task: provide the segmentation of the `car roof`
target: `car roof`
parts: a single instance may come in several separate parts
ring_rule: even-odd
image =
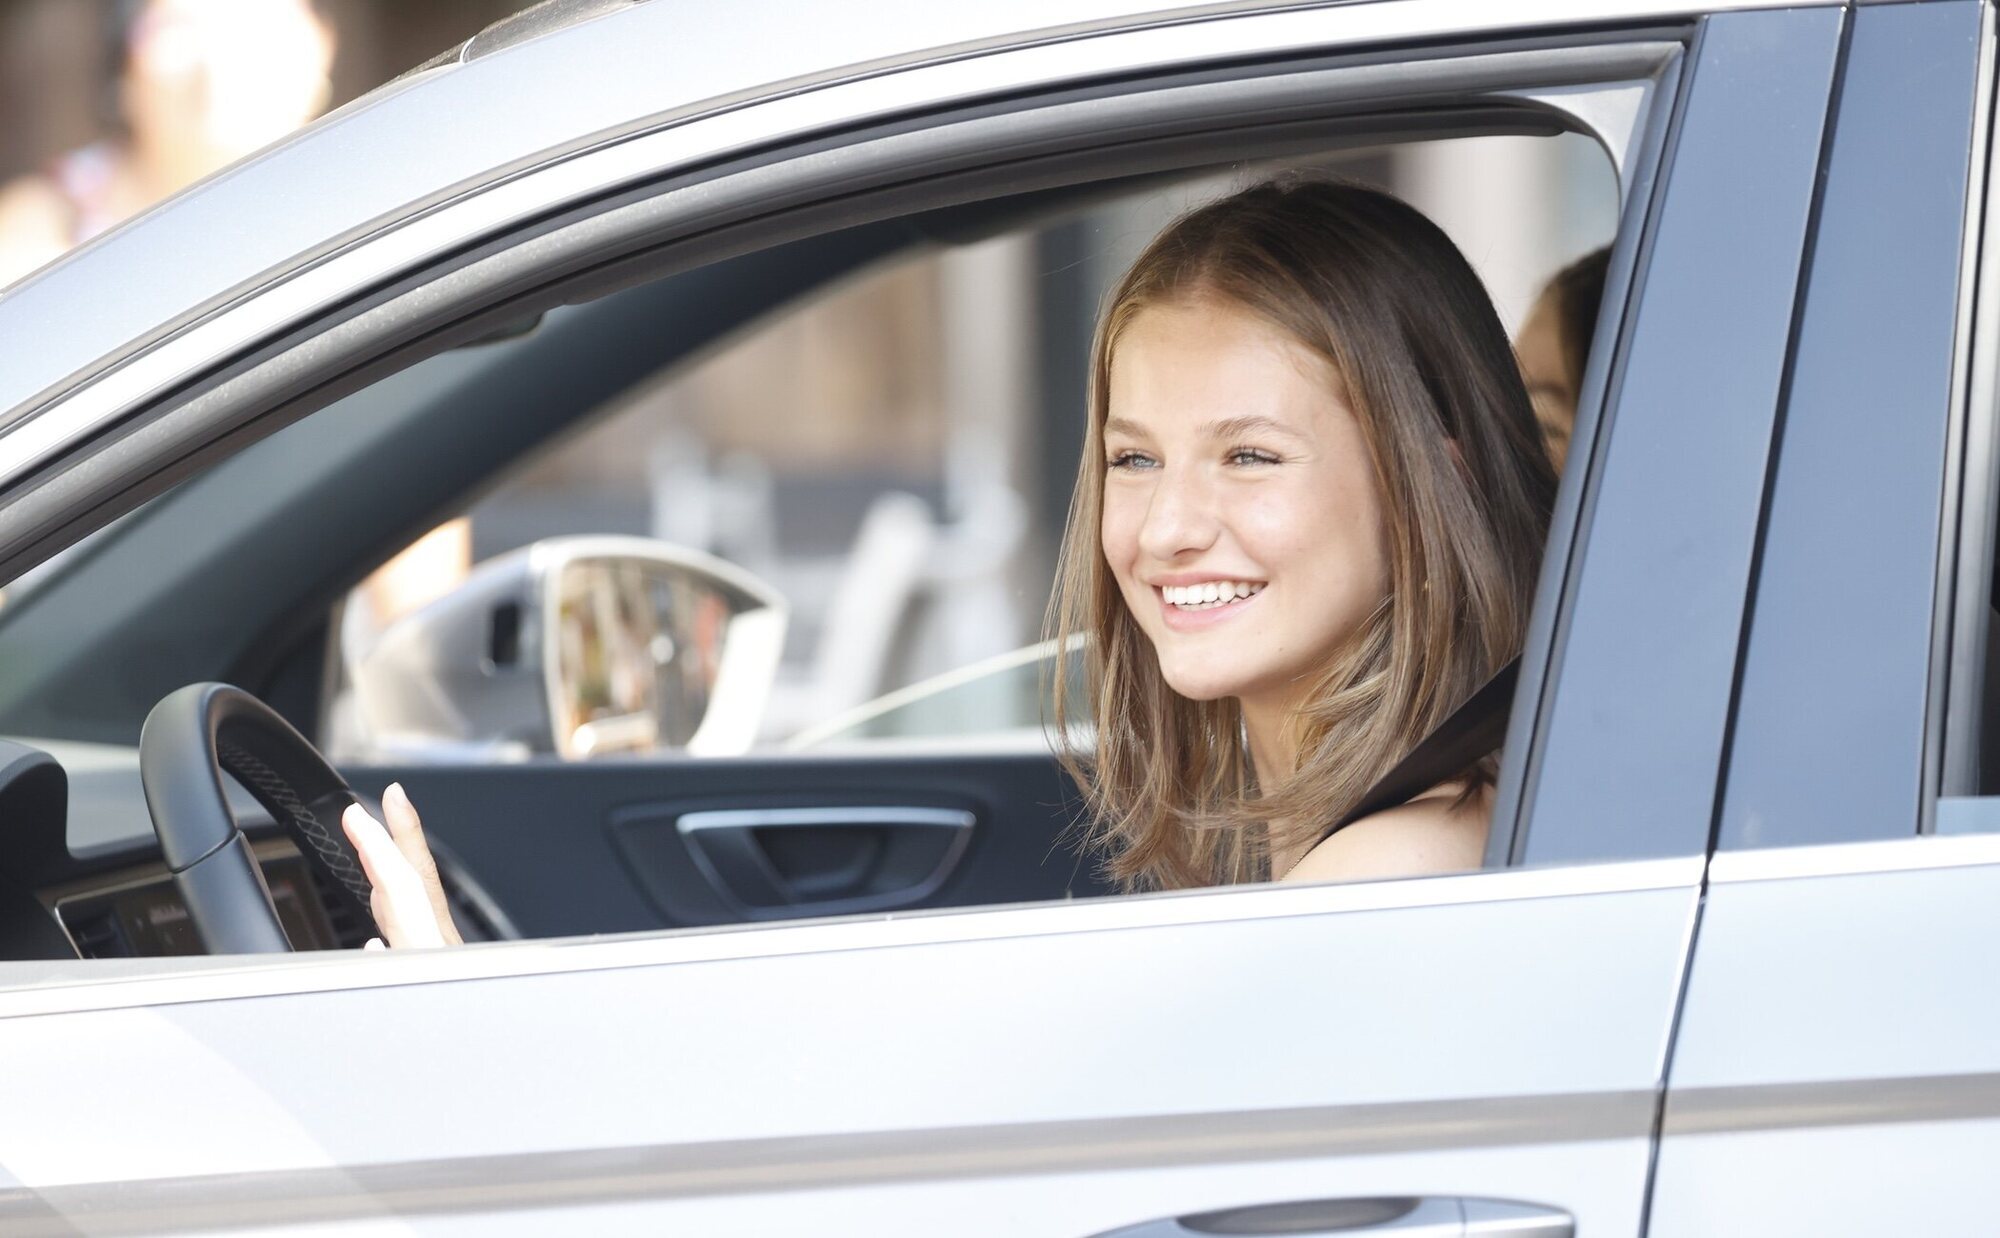
[[[896,67],[973,56],[998,49],[1253,11],[1360,6],[1422,11],[1443,29],[1683,16],[1716,8],[1769,7],[1785,0],[1544,0],[1501,7],[1477,0],[1251,0],[1168,7],[1155,0],[1013,0],[1008,5],[940,4],[933,0],[872,0],[865,10],[813,0],[744,0],[724,7],[692,0],[555,0],[539,14],[557,19],[500,28],[346,106],[81,248],[0,296],[0,416],[30,404],[72,375],[310,249],[357,236],[448,192],[624,131]]]

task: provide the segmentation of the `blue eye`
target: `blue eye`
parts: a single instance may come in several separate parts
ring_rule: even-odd
[[[1134,451],[1125,451],[1114,454],[1107,461],[1107,468],[1113,470],[1139,468],[1149,468],[1154,465],[1154,461],[1142,453]]]
[[[1253,448],[1237,448],[1228,453],[1227,459],[1230,464],[1237,465],[1260,464],[1279,464],[1279,458],[1270,452]]]

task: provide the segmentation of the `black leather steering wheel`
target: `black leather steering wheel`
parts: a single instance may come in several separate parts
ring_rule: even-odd
[[[348,903],[372,936],[377,932],[369,907],[370,886],[340,824],[341,813],[358,798],[338,772],[288,722],[247,692],[222,683],[198,683],[175,691],[159,702],[143,724],[139,760],[145,796],[165,859],[205,948],[213,954],[283,952],[292,949],[259,864],[226,799],[221,774],[231,774],[292,838],[306,861],[327,878],[336,898]]]

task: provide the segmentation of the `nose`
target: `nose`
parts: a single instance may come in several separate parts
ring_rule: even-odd
[[[1211,493],[1199,475],[1189,470],[1169,467],[1161,470],[1152,488],[1139,537],[1140,549],[1150,559],[1160,562],[1170,562],[1182,556],[1206,550],[1215,543],[1220,526]]]

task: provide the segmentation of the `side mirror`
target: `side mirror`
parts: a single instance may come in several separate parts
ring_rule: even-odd
[[[418,759],[448,753],[548,754],[577,760],[617,753],[675,750],[711,755],[746,752],[756,740],[783,647],[789,608],[775,589],[742,569],[708,555],[645,538],[594,536],[547,539],[479,564],[458,588],[392,623],[351,669],[356,713],[371,745],[393,756]]]

